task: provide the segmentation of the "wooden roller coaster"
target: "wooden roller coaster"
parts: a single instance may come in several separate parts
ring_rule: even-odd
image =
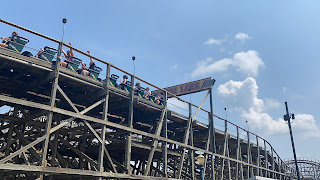
[[[39,58],[25,56],[11,48],[0,48],[0,106],[7,111],[2,110],[0,117],[0,176],[4,179],[120,179],[200,179],[200,166],[196,162],[196,157],[200,154],[204,155],[205,159],[203,171],[205,179],[247,179],[253,176],[261,176],[279,179],[286,179],[286,166],[270,144],[265,139],[213,114],[212,109],[212,83],[201,104],[197,106],[180,98],[167,90],[158,87],[119,68],[114,65],[83,52],[65,43],[1,19],[2,23],[9,25],[46,39],[57,44],[57,52],[50,61]],[[77,52],[90,57],[105,66],[106,76],[98,78],[84,76],[72,70],[60,66],[62,46],[70,48]],[[157,91],[163,93],[162,103],[158,103],[143,98],[134,92],[133,84],[138,81],[143,82]],[[111,76],[112,69],[128,75],[132,85],[127,85],[126,90],[116,87]],[[189,112],[187,116],[169,109],[167,101],[168,97],[177,99],[189,105]],[[207,114],[206,124],[196,119],[199,110]],[[202,105],[207,97],[210,101],[210,110],[203,109]],[[215,120],[221,121],[225,126],[221,129],[215,127]],[[191,112],[193,107],[196,112]],[[230,132],[232,128],[235,133]]]

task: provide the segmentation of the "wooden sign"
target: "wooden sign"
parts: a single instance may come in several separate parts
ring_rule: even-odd
[[[165,88],[164,89],[169,92],[177,96],[179,96],[194,93],[211,89],[215,82],[215,79],[211,79],[210,77],[208,78],[199,80],[182,84]],[[152,91],[155,93],[158,94],[160,91],[161,90]],[[168,98],[171,97],[171,96],[172,95],[168,94]]]

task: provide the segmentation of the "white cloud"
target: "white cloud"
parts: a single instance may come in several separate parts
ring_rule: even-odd
[[[207,45],[219,45],[224,41],[222,40],[218,40],[211,38],[210,38],[205,42],[202,44]]]
[[[258,52],[257,52],[253,50],[248,50],[250,51],[242,52],[244,51],[240,52],[234,54],[233,58],[225,58],[217,61],[213,61],[211,57],[210,57],[203,61],[198,62],[195,70],[191,74],[193,78],[219,72],[224,72],[228,70],[231,66],[237,67],[237,71],[238,71],[243,74],[250,76],[257,76],[259,67],[264,67],[264,64],[262,60],[259,56]]]
[[[246,52],[242,52],[244,51],[235,54],[233,58],[235,67],[236,66],[238,66],[238,71],[239,71],[243,74],[245,74],[249,76],[257,76],[258,74],[258,68],[264,66],[264,64],[260,57],[259,56],[258,52],[253,50],[250,50]]]
[[[263,112],[255,111],[255,110],[251,108],[248,112],[243,110],[242,115],[243,118],[247,120],[250,127],[250,129],[252,129],[260,132],[267,135],[282,134],[288,132],[288,127],[283,119],[274,120],[269,114]]]
[[[219,95],[223,97],[223,101],[227,104],[228,107],[237,108],[242,107],[240,108],[249,110],[247,109],[253,108],[253,110],[258,111],[259,111],[263,110],[264,104],[263,100],[257,98],[258,91],[258,87],[254,78],[250,77],[249,77],[242,81],[235,81],[231,80],[228,82],[219,86],[217,90]]]
[[[196,77],[203,76],[207,74],[210,74],[218,72],[222,72],[227,71],[228,67],[232,64],[232,60],[230,59],[224,59],[217,61],[213,61],[211,57],[210,57],[206,59],[206,60],[198,62],[197,67],[192,73],[192,77]]]
[[[246,40],[251,38],[247,35],[248,34],[243,33],[239,33],[235,35],[235,38],[239,40]]]
[[[314,118],[315,117],[309,114],[296,114],[295,117],[296,118],[292,123],[292,127],[296,129],[294,130],[297,130],[299,134],[302,134],[307,137],[320,137],[320,128],[318,127]]]
[[[229,107],[237,110],[241,113],[241,117],[248,121],[251,130],[259,131],[260,133],[268,135],[282,134],[288,132],[288,127],[286,123],[282,117],[277,119],[273,119],[266,111],[267,109],[274,108],[281,106],[281,103],[276,100],[272,99],[267,99],[263,100],[258,98],[258,86],[255,79],[251,77],[247,77],[244,81],[230,81],[218,87],[218,95],[223,98],[224,103]],[[296,114],[296,119],[293,121],[292,126],[296,132],[302,137],[309,137],[313,136],[320,137],[320,129],[317,125],[315,120],[313,116],[309,114]]]
[[[280,108],[282,104],[278,101],[274,99],[268,98],[266,98],[264,99],[265,103],[265,108],[268,109],[275,109]]]

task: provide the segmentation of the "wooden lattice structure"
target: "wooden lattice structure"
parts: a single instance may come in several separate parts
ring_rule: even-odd
[[[320,161],[313,159],[300,157],[300,158],[297,159],[297,162],[300,174],[300,178],[303,180],[316,180],[320,179]],[[296,162],[293,159],[287,160],[284,162],[286,166],[288,169],[286,170],[288,175],[289,177],[289,174],[292,179],[297,179],[297,173],[295,163]]]
[[[11,107],[8,111],[0,115],[0,177],[7,179],[78,179],[92,179],[96,178],[107,179],[200,179],[200,169],[195,160],[198,154],[204,154],[205,158],[204,173],[206,179],[246,179],[253,176],[261,176],[282,179],[286,177],[282,160],[267,141],[255,134],[249,132],[224,119],[212,114],[212,92],[210,88],[199,107],[172,94],[170,96],[184,102],[189,105],[189,115],[182,115],[167,108],[167,102],[168,92],[107,62],[92,56],[95,60],[105,64],[106,75],[101,81],[93,78],[84,76],[68,69],[59,66],[61,59],[61,50],[63,46],[69,47],[82,54],[87,54],[65,43],[14,24],[0,19],[4,23],[29,32],[56,43],[58,51],[57,55],[52,63],[41,60],[37,58],[24,56],[9,49],[0,48],[0,107]],[[164,103],[159,105],[155,103],[137,96],[131,88],[128,92],[111,85],[110,80],[111,69],[115,69],[129,76],[132,84],[138,81],[143,82],[164,93]],[[199,111],[207,113],[207,124],[199,122],[196,118]],[[201,107],[206,98],[210,99],[210,111],[206,110]],[[224,129],[215,128],[214,123],[217,119],[224,122]],[[191,112],[192,107],[198,110]],[[231,133],[230,129],[234,129],[235,133]]]

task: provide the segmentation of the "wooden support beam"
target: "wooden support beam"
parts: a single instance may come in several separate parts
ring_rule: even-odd
[[[8,163],[6,164],[0,164],[0,169],[5,170],[21,171],[39,173],[57,174],[66,175],[80,175],[84,176],[101,177],[101,176],[107,178],[131,179],[150,180],[150,176],[143,176],[139,175],[139,176],[134,175],[130,175],[119,173],[106,172],[102,172],[87,170],[72,169],[68,168],[47,167],[43,167],[32,165],[31,166],[25,165],[20,165]],[[153,180],[165,180],[164,178],[160,177],[152,177]]]
[[[282,163],[280,158],[278,155],[278,172],[282,172],[281,167],[282,167]],[[282,175],[280,173],[279,175],[279,179],[282,179]],[[262,174],[262,173],[261,172],[261,174]]]
[[[167,142],[165,141],[163,141],[162,151],[163,167],[163,173],[164,177],[168,178],[168,157]],[[162,132],[162,136],[167,139],[168,138],[168,134],[167,129],[168,131],[167,118],[167,109],[164,118]],[[167,92],[164,92],[163,99],[165,100],[164,104],[166,110],[167,108]]]
[[[85,153],[86,149],[87,132],[87,130],[85,127],[81,138],[80,151]],[[79,162],[80,160],[79,164],[79,168],[81,169],[84,169],[84,158],[80,157]]]
[[[259,176],[260,176],[261,172],[260,174],[261,167],[260,169],[261,164],[260,151],[259,142],[259,138],[260,137],[256,136],[257,148],[257,162],[256,160],[257,166],[260,168],[257,168],[257,169],[256,175]]]
[[[213,129],[213,127],[209,125],[208,130],[209,137],[208,135],[205,147],[208,152],[210,149],[211,138],[210,133],[212,127]],[[205,158],[204,165],[203,164],[204,168],[203,172],[204,176],[206,175],[206,171],[208,162],[207,163],[209,156],[209,154],[205,154]],[[210,122],[211,114],[212,113],[208,113],[208,118]],[[212,156],[211,158],[213,158]]]
[[[56,154],[57,159],[58,159],[58,163],[60,163],[61,167],[65,167],[64,168],[68,167],[73,168],[78,168],[76,167],[71,163],[64,158],[57,150],[58,149],[54,147],[56,146],[50,142],[49,143],[49,147],[51,148],[52,152],[52,153]],[[36,126],[37,131],[41,134],[39,135],[44,135],[41,131],[41,129],[37,127]],[[55,139],[58,143],[59,136],[57,135],[55,138]],[[60,126],[56,126],[53,128],[50,129],[52,130],[56,129]],[[57,162],[55,159],[52,159],[56,164]],[[55,132],[55,134],[59,134],[57,133],[59,132]],[[50,157],[53,158],[53,157],[54,156]],[[62,124],[61,122],[60,125]],[[51,166],[52,168],[52,163]],[[64,121],[63,123],[65,123]],[[61,125],[60,127],[62,127]]]
[[[25,146],[26,145],[30,143],[24,136],[17,128],[14,128],[14,131],[17,135],[19,139],[21,144]],[[33,145],[30,149],[30,153],[37,159],[40,160],[41,158],[34,146]]]
[[[27,156],[25,152],[22,152],[23,158],[28,166],[29,164],[30,166],[30,163]],[[23,147],[23,146],[22,145],[22,147]]]
[[[192,122],[195,118],[201,107],[209,94],[209,92],[208,92],[202,101],[200,105],[193,116],[194,117],[189,117],[187,125],[185,132],[183,144],[186,145],[188,144],[189,137],[190,131],[190,127]],[[181,178],[181,174],[183,166],[184,159],[186,150],[186,148],[183,148],[183,152],[182,152],[180,160],[179,169],[177,177],[179,179]]]
[[[105,139],[106,129],[106,125],[103,124],[101,128],[101,140],[102,140],[99,150],[98,167],[100,172],[103,172],[104,170],[103,164],[104,154],[106,154],[110,165],[112,168],[113,172],[117,173],[117,171],[114,165],[110,155],[105,146]],[[104,121],[108,121],[108,116],[107,118],[109,103],[109,84],[110,70],[110,66],[108,63],[107,68],[106,83],[105,88],[106,92],[104,105],[103,108],[103,113],[102,118]]]
[[[194,150],[190,150],[191,156],[191,171],[190,169],[192,179],[195,180],[195,163]],[[190,145],[193,146],[194,146],[194,144],[193,123],[191,123],[190,132]],[[192,107],[190,103],[189,105],[189,116],[191,119],[192,115]]]
[[[58,126],[53,127],[55,128],[50,129],[49,133],[38,138],[32,142],[22,148],[21,148],[13,153],[0,160],[0,164],[2,164],[13,158],[23,152],[24,152],[30,148],[46,139],[46,137],[57,130],[62,127],[61,125],[58,129]]]
[[[55,106],[56,97],[58,85],[59,77],[60,62],[61,58],[62,46],[62,42],[59,43],[59,44],[57,60],[55,65],[54,74],[54,81],[52,84],[52,86],[50,98],[50,103],[49,103],[51,108]],[[53,117],[53,113],[54,112],[50,111],[47,116],[48,117],[46,122],[44,140],[42,148],[42,156],[41,154],[42,159],[40,163],[42,167],[46,167],[47,165],[47,160],[46,162],[48,146],[50,138],[50,131]],[[41,173],[40,178],[40,180],[43,180],[43,176]]]
[[[274,172],[275,168],[275,165],[273,153],[273,149],[271,146],[271,153],[272,165],[272,169]],[[275,173],[272,172],[272,178],[275,178]]]
[[[224,138],[223,155],[223,156],[227,157],[228,179],[231,180],[230,164],[229,155],[228,135],[227,128],[228,130],[227,125],[228,124],[226,120],[225,121],[225,125]],[[224,178],[224,170],[225,162],[225,158],[222,159],[222,164],[221,164],[222,166],[220,175],[221,180],[225,179]]]
[[[75,112],[79,113],[79,111],[72,102],[61,88],[58,84],[57,87],[57,88],[61,95],[63,95],[64,98],[75,111]]]
[[[22,124],[32,120],[43,115],[47,114],[47,112],[43,111],[39,111],[41,112],[38,112],[29,116],[30,117],[23,118],[23,119],[15,117],[12,117],[4,115],[0,115],[0,119],[3,120],[8,120],[15,121],[16,126],[18,126]],[[4,126],[0,127],[0,131],[7,128],[11,125],[11,124],[11,123]]]
[[[102,149],[99,150],[99,168],[98,166],[99,171],[103,172],[103,155],[106,154],[110,164],[113,169],[114,172],[118,172],[117,171],[106,148],[105,147],[105,131],[106,127],[107,126],[103,125],[101,135],[101,139],[100,137],[92,127],[86,120],[83,120],[85,124],[95,136],[99,141],[101,144]],[[79,111],[68,97],[64,92],[59,86],[57,87],[59,91],[74,110],[76,113],[83,114],[87,112],[98,105],[99,104],[103,102],[105,102],[104,106],[103,117],[104,121],[107,121],[108,101],[109,99],[109,92],[108,87],[106,87],[107,91],[107,94],[103,101],[102,99],[88,108],[84,110],[80,113]],[[107,72],[110,72],[110,68],[109,66],[109,71]]]
[[[110,122],[111,121],[103,121],[100,119],[93,117],[80,114],[69,111],[54,107],[52,108],[49,106],[38,103],[28,101],[21,99],[10,97],[4,95],[0,95],[0,100],[13,103],[35,108],[50,111],[61,114],[81,119],[85,119],[89,121],[107,125],[111,127],[112,128],[121,129],[124,131],[126,131],[141,135],[152,138],[156,138],[162,141],[166,141],[167,143],[174,144],[180,146],[184,148],[192,149],[196,151],[200,151],[214,156],[218,158],[220,158],[225,157],[219,154],[211,152],[201,148],[195,147],[169,139],[164,138],[160,136],[156,136],[152,134],[142,131],[125,126]],[[233,160],[231,161],[237,162],[237,160],[233,158],[229,158]],[[244,164],[242,165],[247,165],[247,163],[245,162],[240,162]],[[249,165],[253,167],[258,167],[254,165],[253,165]],[[264,171],[267,168],[263,168]],[[286,175],[283,172],[282,175]],[[280,172],[276,172],[274,173],[278,173]]]
[[[8,156],[10,154],[10,150],[12,142],[12,137],[14,126],[14,122],[11,122],[10,125],[8,133],[7,143],[6,147],[5,156]]]
[[[208,123],[210,127],[209,130],[209,134],[211,141],[210,146],[210,150],[212,153],[216,153],[216,141],[215,132],[213,114],[213,106],[212,89],[213,88],[209,89],[210,107],[210,117],[208,118],[209,122],[210,123]],[[215,180],[215,162],[215,156],[211,156],[211,175],[213,180]],[[211,131],[210,129],[211,127]]]
[[[97,169],[98,169],[98,163],[91,158],[83,152],[79,150],[76,148],[63,138],[58,139],[61,141],[59,142],[61,142],[68,147],[74,152],[78,155],[85,159],[88,162],[94,167]]]
[[[264,155],[265,163],[265,167],[266,171],[265,172],[265,177],[268,177],[268,172],[270,171],[266,170],[268,169],[268,156],[266,146],[266,142],[264,139],[264,148],[265,154]]]
[[[153,158],[155,150],[158,144],[158,139],[153,139],[153,142],[151,146],[151,150],[148,157],[147,165],[146,169],[144,173],[145,176],[148,176],[149,175],[150,167],[153,161]],[[161,132],[163,125],[164,118],[167,111],[167,105],[165,105],[164,109],[163,109],[158,123],[157,126],[155,133],[156,136],[159,136]]]
[[[240,165],[241,179],[243,180],[244,178],[244,171],[243,166],[244,162],[243,164],[242,154],[242,150],[240,147],[240,160],[242,163]]]
[[[55,167],[56,165],[56,159],[55,161],[56,157],[58,144],[58,141],[59,131],[55,132],[54,135],[53,146],[52,148],[51,167]],[[59,123],[60,123],[61,119],[61,115],[59,114],[57,114],[56,117],[56,122]]]
[[[241,150],[240,141],[239,131],[239,127],[237,127],[237,146],[236,159],[239,160],[240,160],[241,154],[240,155]],[[239,162],[236,162],[236,170],[235,179],[238,179],[239,175]]]
[[[14,122],[11,122],[10,127],[8,132],[7,147],[6,151],[5,152],[5,156],[8,156],[10,154],[10,150],[12,142],[12,137],[14,126]],[[17,117],[17,113],[18,109],[17,110],[17,105],[14,106],[13,117]]]
[[[247,169],[247,174],[246,178],[249,179],[250,177],[250,168],[251,170],[250,163],[250,155],[251,157],[250,151],[251,153],[250,146],[250,134],[248,130],[247,132],[247,164],[248,162]]]
[[[128,132],[126,137],[125,152],[125,165],[126,173],[130,175],[131,171],[130,169],[131,167],[130,163],[131,159],[131,148],[132,136],[132,132]],[[131,75],[131,84],[132,84],[129,97],[130,97],[129,102],[129,109],[128,118],[128,122],[127,126],[131,129],[132,129],[133,121],[133,108],[134,90],[134,79],[135,79],[134,75]]]

